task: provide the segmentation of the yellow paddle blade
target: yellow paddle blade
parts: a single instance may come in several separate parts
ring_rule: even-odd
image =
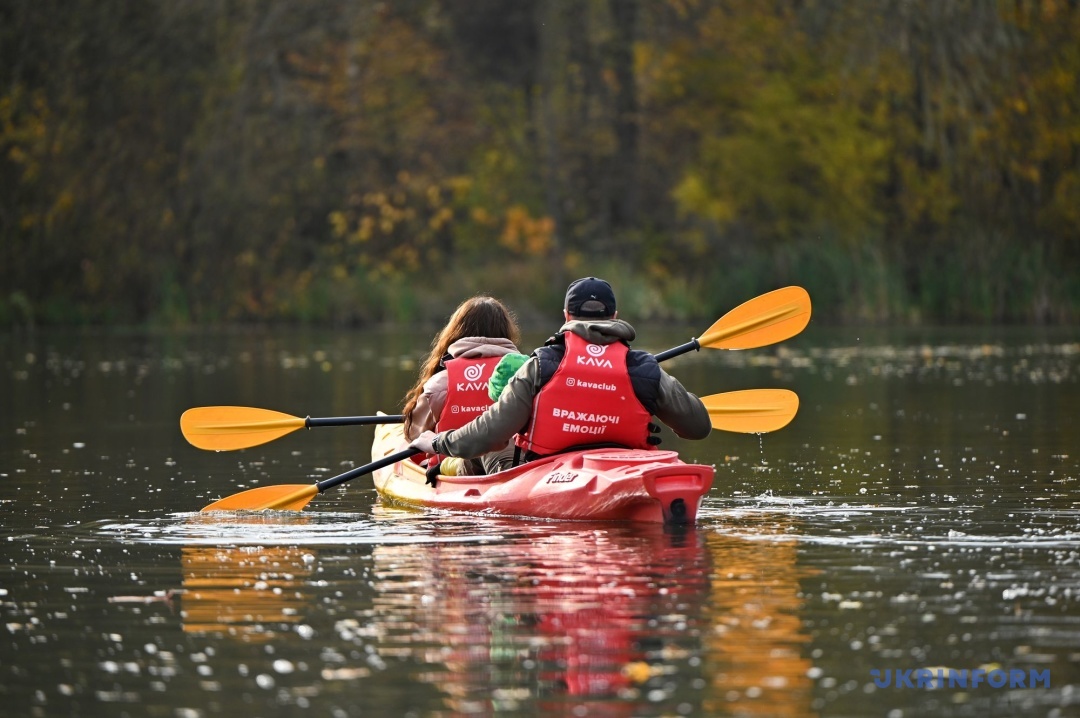
[[[180,420],[181,429],[185,438],[196,448],[219,451],[247,448],[270,442],[305,426],[305,419],[271,410],[236,406],[195,407],[184,412]]]
[[[801,332],[809,322],[811,314],[811,304],[809,296],[805,289],[794,285],[761,295],[742,304],[731,310],[715,323],[697,340],[701,347],[720,349],[745,349],[766,346],[789,338]]]
[[[794,392],[784,389],[755,389],[729,392],[703,397],[702,400],[709,412],[713,427],[720,430],[743,433],[762,433],[774,431],[784,427],[793,419],[797,412],[799,404],[798,396]]]
[[[204,507],[201,512],[220,511],[257,510],[271,509],[301,511],[319,492],[316,484],[288,484],[254,488],[223,498]]]

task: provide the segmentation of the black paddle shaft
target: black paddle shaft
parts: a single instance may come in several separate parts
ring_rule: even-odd
[[[382,424],[402,423],[404,420],[404,415],[379,415],[375,416],[341,417],[311,418],[313,417],[305,417],[305,427],[308,428],[324,426],[336,426],[359,425]]]
[[[403,460],[417,453],[421,453],[419,449],[411,447],[389,455],[384,458],[356,468],[342,474],[316,483],[316,487],[320,493],[346,482]]]
[[[700,344],[696,338],[687,343],[659,353],[653,356],[658,363],[674,357],[693,351],[700,350]]]

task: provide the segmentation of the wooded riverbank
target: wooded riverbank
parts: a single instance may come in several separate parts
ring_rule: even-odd
[[[39,324],[295,322],[341,325],[440,320],[459,298],[479,291],[498,295],[526,314],[557,307],[567,281],[587,273],[615,281],[631,318],[701,320],[771,288],[795,283],[810,290],[818,320],[849,323],[1010,322],[1065,323],[1080,319],[1080,5],[1059,0],[985,3],[699,0],[573,2],[569,0],[351,2],[155,0],[133,6],[118,0],[12,0],[0,11],[0,326]]]

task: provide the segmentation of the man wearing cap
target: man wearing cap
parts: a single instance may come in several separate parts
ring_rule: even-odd
[[[526,460],[582,445],[613,444],[635,448],[650,448],[649,419],[654,415],[684,439],[704,439],[710,434],[712,424],[705,405],[659,366],[652,354],[628,348],[637,335],[631,324],[618,319],[615,295],[608,281],[588,276],[570,284],[564,302],[565,324],[511,376],[496,404],[465,426],[438,435],[427,431],[409,445],[427,453],[473,458],[490,452],[514,437]]]

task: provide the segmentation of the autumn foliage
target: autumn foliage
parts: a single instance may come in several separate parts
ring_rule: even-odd
[[[1080,309],[1080,5],[1064,0],[1003,0],[992,2],[793,0],[705,0],[335,1],[11,0],[0,12],[0,323],[296,321],[351,323],[439,318],[453,302],[474,291],[491,292],[526,310],[557,302],[566,281],[587,272],[617,277],[636,318],[709,318],[759,292],[794,282],[810,289],[819,318],[840,321],[1076,321]]]

